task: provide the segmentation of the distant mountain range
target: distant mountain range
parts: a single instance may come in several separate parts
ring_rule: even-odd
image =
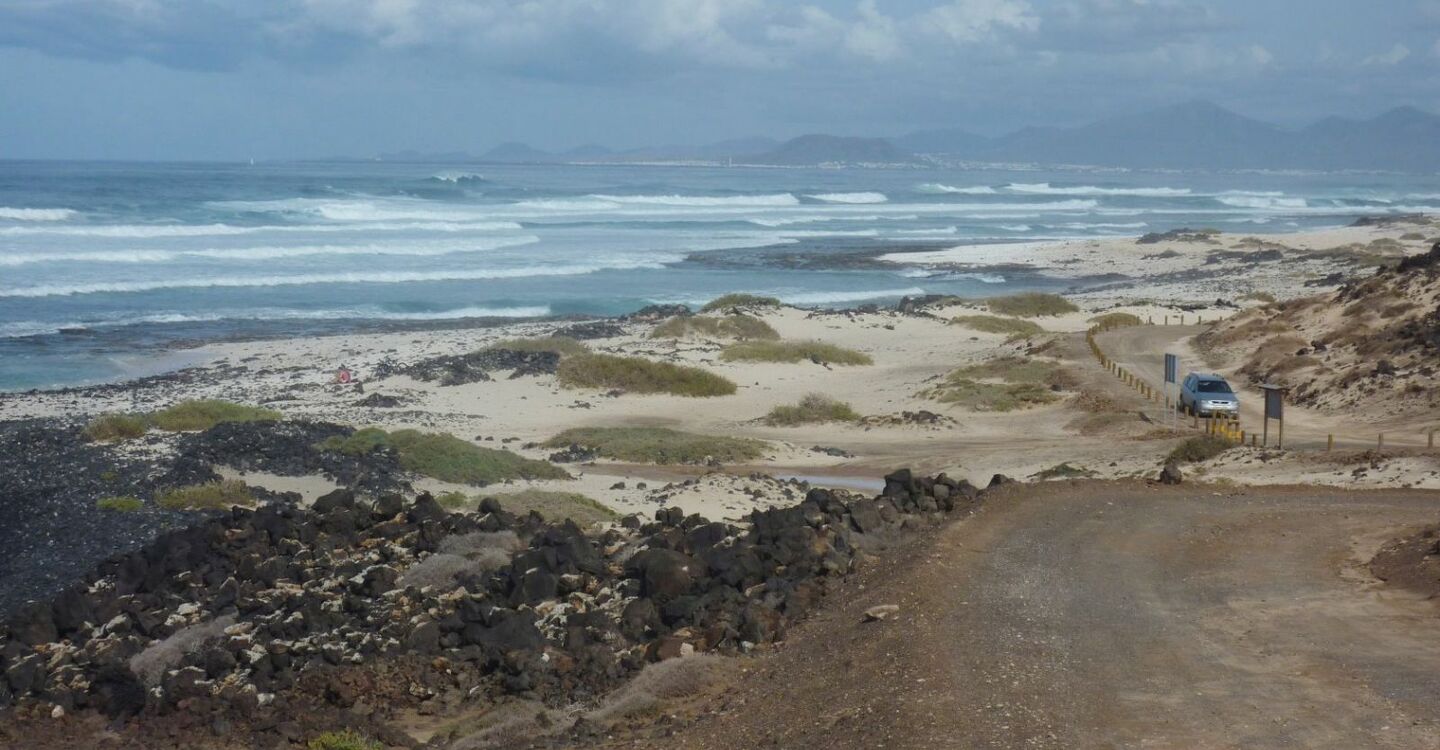
[[[761,137],[742,138],[701,146],[674,146],[618,151],[591,144],[563,152],[545,152],[520,143],[505,143],[477,157],[456,154],[420,155],[408,152],[386,155],[381,159],[515,163],[699,161],[786,166],[834,164],[923,164],[941,162],[978,162],[1186,169],[1263,169],[1440,171],[1440,117],[1412,107],[1400,107],[1367,121],[1332,117],[1299,129],[1288,129],[1241,115],[1214,104],[1196,101],[1073,127],[1029,127],[998,137],[981,136],[960,128],[919,131],[888,139],[811,134],[781,142]]]

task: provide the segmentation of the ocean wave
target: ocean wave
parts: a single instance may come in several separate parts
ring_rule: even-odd
[[[0,227],[0,235],[13,236],[64,236],[141,239],[175,237],[231,236],[272,233],[321,233],[391,231],[424,231],[453,233],[519,230],[523,226],[517,222],[495,221],[483,222],[422,222],[372,223],[361,225],[281,225],[239,226],[224,224],[192,225],[124,225]]]
[[[63,221],[78,215],[78,212],[71,209],[59,208],[20,208],[0,206],[0,220],[23,221]]]
[[[958,234],[959,230],[958,226],[951,225],[951,226],[924,229],[896,230],[896,233],[901,235],[934,236],[941,236]]]
[[[1106,188],[1095,186],[1055,187],[1048,183],[1012,183],[1005,188],[1010,191],[1018,193],[1042,195],[1110,196],[1157,197],[1182,197],[1191,195],[1191,190],[1187,188]]]
[[[1301,209],[1309,207],[1308,202],[1302,198],[1289,198],[1272,196],[1250,195],[1229,195],[1217,197],[1218,202],[1231,207],[1266,210]]]
[[[807,195],[806,197],[828,203],[849,204],[878,204],[888,202],[888,197],[882,193],[876,192],[853,192],[851,193],[835,193]]]
[[[241,213],[278,214],[345,222],[366,223],[414,220],[427,221],[472,222],[492,218],[495,205],[468,205],[413,199],[340,200],[308,198],[289,198],[274,200],[246,201],[218,201],[207,204],[210,208]]]
[[[1113,223],[1068,223],[1060,225],[1060,228],[1083,231],[1097,229],[1137,229],[1144,228],[1149,225],[1145,222]]]
[[[879,235],[878,230],[870,229],[868,230],[836,230],[832,231],[818,230],[791,230],[778,232],[780,236],[787,238],[812,238],[835,237],[875,237]]]
[[[456,184],[478,182],[483,182],[487,181],[484,176],[476,173],[452,171],[444,171],[431,176],[429,179],[435,181]]]
[[[639,260],[616,260],[608,263],[536,266],[507,269],[486,269],[404,272],[391,271],[244,277],[216,277],[128,282],[103,282],[80,284],[55,284],[8,288],[0,288],[0,297],[28,298],[106,293],[128,293],[191,288],[234,288],[319,285],[330,284],[382,284],[481,280],[554,276],[577,276],[611,270],[660,269],[667,263],[680,261],[681,256]]]
[[[461,246],[452,242],[424,245],[408,244],[262,246],[253,247],[174,250],[122,250],[75,253],[38,253],[0,254],[0,266],[14,266],[43,263],[159,263],[191,258],[205,258],[223,260],[264,260],[331,255],[437,256],[488,251],[537,243],[541,239],[535,235],[468,241]]]
[[[598,194],[588,196],[591,200],[623,205],[644,205],[689,207],[780,207],[800,205],[800,201],[795,195],[788,193],[730,196],[648,195],[631,195],[627,196]]]
[[[860,291],[813,292],[803,293],[782,293],[777,295],[784,303],[798,305],[823,305],[836,303],[921,295],[926,293],[924,289],[917,287]]]
[[[310,310],[268,309],[237,310],[198,314],[192,313],[159,313],[95,321],[88,320],[55,322],[37,321],[22,321],[0,324],[0,338],[15,338],[54,334],[63,331],[121,327],[131,325],[197,323],[228,321],[305,320],[336,320],[345,319],[429,321],[474,318],[532,318],[549,316],[552,310],[548,305],[507,307],[481,307],[475,306],[428,312],[394,312],[375,307]]]
[[[1015,232],[1026,232],[1031,231],[1032,227],[1030,225],[1022,224],[1017,225],[1000,225],[999,228],[1006,231]]]
[[[916,186],[916,191],[921,193],[938,194],[992,195],[998,193],[994,188],[986,186],[958,187],[937,183],[924,183]]]

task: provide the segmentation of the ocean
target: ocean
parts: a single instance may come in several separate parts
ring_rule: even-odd
[[[649,165],[438,165],[368,162],[252,164],[0,162],[0,391],[115,381],[184,362],[155,355],[208,341],[381,329],[467,325],[481,320],[625,313],[654,303],[699,303],[732,290],[772,295],[797,305],[846,306],[927,293],[985,296],[1075,285],[1041,275],[993,272],[943,273],[873,261],[881,253],[1000,243],[1030,243],[1042,240],[1132,235],[1187,226],[1246,232],[1288,232],[1348,224],[1360,215],[1440,210],[1440,178],[1382,174],[1170,173],[1019,169],[791,169]]]

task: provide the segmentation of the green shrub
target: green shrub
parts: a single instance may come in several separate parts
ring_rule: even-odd
[[[682,366],[633,357],[592,354],[568,359],[561,362],[557,372],[559,382],[568,387],[581,388],[614,389],[644,394],[661,393],[690,397],[708,397],[730,395],[736,392],[736,385],[723,377],[699,368]]]
[[[326,732],[308,741],[306,750],[384,750],[382,744],[352,730],[348,730]]]
[[[516,479],[570,479],[570,475],[562,469],[548,462],[528,459],[508,451],[480,447],[449,434],[421,432],[407,429],[388,433],[378,428],[365,428],[345,438],[333,437],[320,444],[322,450],[358,455],[362,455],[383,446],[394,449],[398,454],[401,465],[407,470],[447,482],[480,486]]]
[[[1144,321],[1138,316],[1134,314],[1121,312],[1112,312],[1093,317],[1088,321],[1103,328],[1112,328],[1142,325]]]
[[[860,419],[860,415],[848,404],[819,394],[807,394],[797,405],[787,406],[776,406],[763,420],[771,426],[788,426],[824,422],[852,422]]]
[[[931,390],[928,395],[938,401],[979,411],[1005,412],[1053,402],[1058,398],[1047,388],[1033,383],[1013,383],[999,384],[982,382],[952,375],[941,385]]]
[[[1086,468],[1073,466],[1067,462],[1040,471],[1033,475],[1034,478],[1042,480],[1088,478],[1096,476],[1096,472]]]
[[[711,338],[749,340],[779,340],[779,334],[768,324],[764,321],[748,315],[732,315],[721,317],[697,316],[683,316],[671,318],[658,326],[650,333],[651,338],[668,338],[677,339],[692,336]]]
[[[494,496],[505,510],[523,516],[533,510],[539,513],[547,522],[558,523],[568,519],[582,527],[590,527],[612,521],[620,516],[617,512],[593,498],[577,493],[532,488],[514,493],[500,494]]]
[[[107,414],[96,418],[89,422],[84,430],[84,434],[89,440],[97,442],[116,442],[141,437],[148,431],[148,425],[145,419],[140,416],[127,414]]]
[[[1025,318],[1060,315],[1079,311],[1078,307],[1059,295],[1039,293],[1023,293],[1014,295],[992,298],[985,301],[991,313]]]
[[[1219,437],[1210,435],[1202,435],[1187,439],[1172,450],[1167,457],[1167,461],[1174,461],[1182,463],[1190,463],[1207,461],[1235,447],[1233,443]]]
[[[590,350],[586,344],[573,338],[564,336],[543,337],[504,340],[487,347],[485,351],[505,350],[527,352],[554,352],[563,356],[577,356],[589,353]]]
[[[959,316],[951,320],[952,324],[963,326],[980,332],[1005,335],[1012,339],[1025,338],[1042,334],[1046,331],[1036,323],[1025,320],[987,315]]]
[[[952,372],[948,377],[962,379],[1003,380],[1009,383],[1037,384],[1065,388],[1072,388],[1079,383],[1073,374],[1057,362],[1051,360],[1013,356],[1007,356],[989,360],[985,362],[960,368]]]
[[[223,480],[204,484],[187,486],[164,491],[157,496],[156,501],[161,507],[172,510],[224,510],[236,505],[247,506],[254,506],[255,500],[248,486],[241,480]]]
[[[776,341],[772,342],[749,342],[734,344],[725,348],[720,355],[723,361],[744,361],[794,363],[808,360],[817,363],[843,365],[869,365],[874,363],[869,356],[863,353],[819,341]]]
[[[571,428],[545,442],[548,447],[562,448],[574,443],[593,450],[601,456],[617,460],[661,464],[697,464],[712,459],[724,462],[744,461],[759,458],[769,446],[765,442],[752,439],[706,436],[663,428],[628,427]]]
[[[121,512],[136,512],[142,510],[144,505],[143,501],[138,498],[130,496],[119,496],[115,497],[106,497],[101,499],[96,502],[97,509]]]
[[[164,410],[150,415],[150,422],[157,428],[168,431],[203,431],[223,422],[278,421],[282,415],[277,411],[238,404],[220,400],[190,400],[178,403]]]
[[[735,307],[779,307],[782,303],[778,298],[741,293],[733,293],[724,295],[713,300],[702,307],[701,312],[710,312]]]
[[[447,491],[434,496],[434,499],[443,507],[453,511],[458,510],[466,506],[470,499],[466,494],[455,491]]]

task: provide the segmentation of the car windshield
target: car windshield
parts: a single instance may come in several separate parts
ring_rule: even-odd
[[[1229,385],[1225,381],[1217,380],[1204,380],[1197,383],[1197,391],[1202,393],[1223,394],[1232,394],[1233,392]]]

